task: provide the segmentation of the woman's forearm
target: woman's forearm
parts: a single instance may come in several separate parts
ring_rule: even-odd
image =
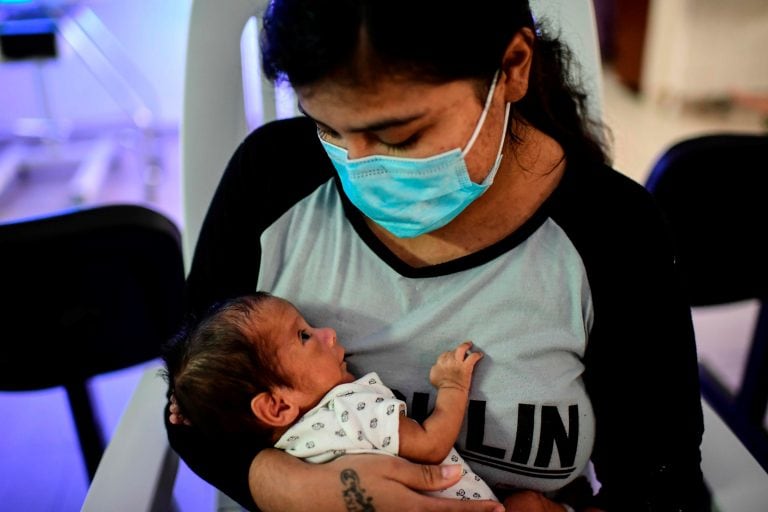
[[[278,511],[305,510],[306,501],[301,498],[303,494],[312,493],[306,486],[312,480],[305,476],[310,464],[276,449],[264,449],[254,459],[251,465],[248,478],[250,491],[255,503],[262,512]]]
[[[403,458],[374,454],[347,455],[323,464],[312,464],[304,462],[279,450],[267,449],[259,453],[252,462],[249,473],[249,484],[254,501],[262,512],[300,512],[308,510],[315,512],[348,512],[354,510],[385,512],[502,512],[503,508],[498,502],[473,500],[464,501],[427,496],[418,491],[433,491],[446,488],[456,483],[461,476],[461,468],[457,466],[426,466],[409,462]]]

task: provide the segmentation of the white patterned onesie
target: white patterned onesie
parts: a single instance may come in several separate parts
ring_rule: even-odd
[[[406,406],[404,402],[396,398],[391,390],[382,384],[378,375],[372,372],[351,383],[339,385],[326,394],[320,402],[287,430],[274,446],[290,454],[313,463],[327,462],[345,454],[366,453],[386,454],[396,456],[399,451],[399,416],[406,413]],[[442,464],[461,464],[463,468],[463,478],[455,485],[442,491],[425,493],[435,496],[458,499],[489,499],[498,501],[486,483],[472,471],[453,447]]]

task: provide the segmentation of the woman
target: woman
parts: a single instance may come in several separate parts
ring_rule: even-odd
[[[441,1],[285,0],[273,2],[265,18],[262,46],[264,68],[272,79],[288,79],[307,118],[271,123],[250,135],[233,156],[206,217],[188,282],[189,311],[198,315],[218,300],[263,288],[286,298],[303,310],[309,323],[321,319],[333,323],[347,344],[351,372],[374,370],[407,400],[410,415],[426,415],[431,407],[427,369],[435,354],[447,350],[439,340],[471,337],[487,357],[477,375],[457,449],[512,511],[705,510],[706,500],[699,464],[702,427],[695,349],[689,309],[679,288],[672,247],[662,217],[643,188],[612,169],[584,109],[585,97],[569,82],[568,51],[534,25],[527,1],[466,3]],[[441,501],[416,492],[450,486],[459,476],[436,468],[355,455],[314,467],[247,439],[208,439],[172,414],[168,426],[171,443],[193,470],[246,506],[266,510],[494,510],[494,503]],[[582,485],[592,462],[599,490]]]

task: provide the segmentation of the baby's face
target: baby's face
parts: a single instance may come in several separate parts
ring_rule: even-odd
[[[337,385],[354,381],[355,377],[347,371],[347,364],[344,360],[345,349],[337,340],[335,331],[329,327],[317,328],[310,326],[294,306],[285,300],[274,298],[266,306],[270,309],[266,312],[271,323],[270,338],[274,344],[275,354],[278,363],[291,384],[291,388],[301,394],[303,408],[314,406],[328,391]]]

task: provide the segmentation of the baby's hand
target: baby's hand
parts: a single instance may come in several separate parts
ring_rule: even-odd
[[[472,341],[465,341],[452,351],[445,352],[439,356],[436,363],[432,368],[430,372],[430,381],[437,389],[444,388],[455,388],[468,391],[470,386],[473,370],[476,364],[482,357],[482,353],[473,352],[468,354],[468,350],[472,347]]]

